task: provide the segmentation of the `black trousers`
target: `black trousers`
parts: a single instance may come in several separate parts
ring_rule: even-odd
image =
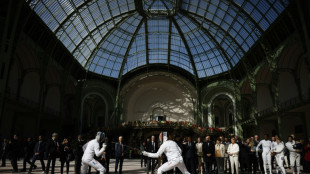
[[[143,155],[141,155],[141,167],[146,166],[147,162],[147,158]]]
[[[125,159],[122,157],[117,157],[115,163],[115,173],[117,173],[118,166],[119,164],[119,174],[123,173],[122,172],[123,160]]]
[[[185,164],[188,171],[193,174],[195,173],[195,163],[193,162],[195,162],[194,158],[185,158]]]
[[[66,173],[69,174],[69,167],[70,161],[68,160],[61,160],[61,174],[63,174],[64,163],[65,165],[66,163]]]
[[[262,153],[259,152],[258,154],[259,156],[259,161],[258,159],[259,163],[259,166],[261,171],[264,171],[263,159],[262,158]]]
[[[245,153],[247,154],[243,154],[239,156],[240,167],[242,171],[248,171],[250,167],[250,163],[249,154]]]
[[[35,165],[36,160],[40,160],[42,168],[42,171],[45,171],[45,164],[43,158],[43,156],[35,155],[34,155],[32,159],[32,164],[31,162],[30,171],[29,169],[30,173]]]
[[[257,171],[258,163],[257,158],[255,153],[251,153],[250,156],[250,161],[249,159],[250,163],[249,172],[253,172],[252,171],[255,173],[257,173]]]
[[[157,159],[152,158],[148,158],[147,162],[148,161],[147,173],[149,173],[150,170],[152,173],[153,173],[157,164]]]
[[[274,168],[274,164],[275,156],[271,156],[271,164],[273,170]]]
[[[81,168],[81,164],[82,160],[81,162],[82,156],[75,156],[75,174],[80,174]]]
[[[23,164],[23,170],[26,170],[26,164],[28,163],[30,166],[32,164],[30,160],[32,155],[31,155],[27,153],[26,153],[24,157]]]
[[[204,158],[205,161],[205,168],[206,174],[211,174],[212,172],[212,166],[213,162],[211,161],[209,161],[205,160],[207,158]]]
[[[5,152],[1,152],[1,156],[2,162],[1,166],[6,166],[6,161],[7,153]]]
[[[56,156],[52,155],[51,154],[48,158],[46,169],[46,173],[49,173],[50,165],[52,162],[51,170],[51,174],[54,174],[55,166]]]
[[[104,162],[104,166],[106,170],[106,173],[110,173],[109,172],[110,158],[107,158],[106,156],[106,160]]]
[[[17,158],[17,155],[12,155],[11,160],[11,164],[12,166],[14,171],[17,172],[18,172]]]

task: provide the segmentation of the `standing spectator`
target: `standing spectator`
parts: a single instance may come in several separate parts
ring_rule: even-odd
[[[255,174],[257,171],[258,163],[256,155],[256,151],[254,143],[254,140],[252,136],[249,140],[249,142],[247,144],[249,151],[248,149],[249,153],[249,162],[250,160],[249,171],[250,173],[254,172]]]
[[[300,154],[301,150],[297,149],[296,146],[295,141],[293,141],[293,137],[291,136],[290,135],[289,140],[286,144],[286,146],[290,153],[289,155],[290,157],[290,162],[292,173],[295,174],[295,169],[294,171],[295,163],[296,161],[297,174],[301,173],[300,172]]]
[[[256,152],[258,149],[258,160],[260,171],[263,171],[264,169],[264,165],[262,155],[262,150],[263,152],[262,147],[263,146],[258,146],[258,145],[260,141],[258,138],[258,135],[255,135],[254,138],[254,145],[256,149]]]
[[[44,160],[44,154],[46,147],[45,142],[44,144],[42,136],[39,136],[38,139],[38,141],[35,145],[34,150],[33,148],[34,154],[32,160],[31,166],[29,172],[30,173],[31,173],[33,168],[36,168],[35,162],[38,158],[40,160],[42,168],[42,171],[45,172],[45,166],[43,158]]]
[[[6,160],[8,152],[8,146],[9,148],[8,143],[8,142],[6,138],[4,138],[3,141],[2,145],[1,143],[1,148],[0,153],[1,151],[0,155],[2,162],[1,166],[4,167],[6,166]]]
[[[184,147],[184,151],[185,163],[187,170],[192,173],[195,173],[195,160],[196,148],[194,143],[192,142],[191,137],[187,137],[187,141]]]
[[[141,145],[140,145],[141,159],[141,169],[143,166],[146,167],[147,158],[141,153],[144,151],[146,151],[146,143],[144,142],[143,141]]]
[[[310,173],[310,137],[309,140],[307,144],[306,144],[304,148],[305,152],[304,163],[303,168],[303,172],[308,173]]]
[[[47,149],[46,149],[48,156],[47,166],[46,169],[46,173],[49,173],[50,163],[52,162],[51,174],[54,174],[55,164],[56,158],[59,152],[59,143],[57,142],[58,134],[53,132],[52,137],[49,141],[48,139],[47,145]]]
[[[13,168],[13,172],[18,172],[18,168],[17,161],[18,156],[20,153],[20,143],[18,139],[18,137],[19,136],[15,135],[13,136],[13,140],[10,142],[9,143],[10,156],[11,160],[11,164]]]
[[[65,164],[66,162],[66,173],[69,174],[69,167],[70,161],[72,158],[72,154],[71,147],[67,138],[64,138],[64,139],[60,147],[60,154],[61,170],[60,169],[61,173],[62,174],[63,174],[64,163]]]
[[[278,138],[277,134],[275,137],[274,135],[271,139],[272,147],[271,146],[272,149],[276,146],[278,145],[276,139],[277,136]],[[272,171],[274,168],[274,163],[275,157],[273,154],[271,157],[271,163]]]
[[[155,137],[154,135],[151,137],[151,141],[147,144],[147,152],[154,153],[156,153],[158,149],[158,145],[156,141],[155,142]],[[157,159],[153,158],[148,158],[148,165],[147,172],[148,174],[150,169],[151,169],[151,173],[153,174],[157,163]]]
[[[24,154],[23,167],[22,172],[25,172],[26,170],[26,164],[27,162],[30,166],[31,164],[30,160],[33,155],[34,144],[31,138],[29,138],[31,137],[27,138],[27,142],[25,143],[24,150]],[[35,166],[34,166],[35,168],[37,167]]]
[[[228,147],[228,150],[227,151],[230,158],[231,169],[231,173],[233,174],[235,173],[234,170],[234,166],[236,170],[236,174],[240,173],[239,172],[239,163],[238,159],[239,151],[239,146],[236,142],[235,138],[231,138],[231,143]]]
[[[105,139],[106,149],[104,153],[104,166],[106,169],[106,173],[109,173],[109,166],[112,153],[112,147],[110,141],[109,143],[109,139],[107,136]]]
[[[210,136],[206,136],[206,140],[203,144],[203,152],[205,165],[205,169],[207,174],[211,174],[211,169],[213,161],[215,151],[215,147],[214,143],[210,141]]]
[[[215,149],[215,154],[217,166],[218,172],[216,173],[223,174],[224,174],[224,160],[225,150],[225,146],[222,144],[220,139],[219,138],[216,142]]]
[[[277,144],[273,146],[272,153],[274,154],[277,164],[280,169],[282,174],[285,174],[286,172],[283,166],[283,162],[284,154],[283,152],[285,147],[283,142],[281,141],[279,137],[277,137],[276,140]],[[278,173],[278,169],[277,167],[277,172],[275,173]]]
[[[203,143],[201,142],[201,138],[199,137],[197,138],[196,149],[198,160],[197,159],[198,163],[198,174],[202,174],[203,172],[203,163],[204,165],[203,156],[204,156],[203,153],[202,146],[203,148]]]
[[[78,135],[77,140],[73,142],[72,149],[73,147],[73,152],[75,159],[75,174],[80,174],[81,168],[82,157],[84,152],[83,151],[83,145],[85,144],[85,140],[84,142],[82,135]]]
[[[249,140],[246,140],[248,141],[246,142],[242,141],[239,145],[238,143],[239,147],[239,155],[240,167],[242,172],[246,172],[246,171],[250,170],[250,166],[249,151],[248,144],[246,143],[249,142]]]
[[[228,138],[224,138],[225,142],[224,140],[225,144],[224,143],[225,147],[225,154],[224,163],[224,167],[225,173],[229,173],[230,163],[229,156],[227,152],[228,147],[230,143],[229,139]]]
[[[124,144],[123,142],[123,138],[121,135],[119,138],[119,142],[115,144],[115,159],[116,157],[115,166],[115,173],[117,173],[118,167],[119,164],[119,174],[123,173],[122,172],[123,161],[126,153],[127,152],[127,148]]]

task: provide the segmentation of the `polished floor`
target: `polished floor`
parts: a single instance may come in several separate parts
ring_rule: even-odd
[[[146,168],[141,168],[140,164],[140,160],[134,159],[126,159],[124,160],[123,169],[123,173],[126,174],[146,174]],[[0,167],[0,173],[3,174],[7,174],[12,173],[12,168],[8,159],[7,161],[7,166],[5,167]],[[35,174],[42,174],[40,162],[38,161],[37,160],[36,165],[38,165],[38,168],[31,173]],[[55,173],[60,173],[60,163],[58,159],[56,163]],[[114,164],[115,160],[113,159],[111,160],[110,169],[111,173],[115,174],[114,173]],[[70,165],[70,173],[74,174],[74,162],[71,162]],[[22,169],[22,160],[20,160],[19,162],[18,160],[18,165],[19,169]],[[92,169],[92,174],[94,174],[96,173],[94,169]],[[27,169],[29,169],[29,165],[27,165]],[[26,172],[18,172],[21,173],[28,173]],[[272,172],[275,173],[275,171]],[[46,160],[45,163],[46,165]]]

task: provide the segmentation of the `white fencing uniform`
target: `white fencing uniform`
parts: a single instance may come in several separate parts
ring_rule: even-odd
[[[286,172],[283,165],[284,159],[284,151],[285,147],[283,142],[280,143],[276,145],[274,145],[273,150],[274,153],[276,153],[275,156],[276,161],[278,166],[280,169],[282,173],[282,174],[286,174]],[[277,172],[278,174],[278,170],[277,168]]]
[[[297,174],[301,173],[300,172],[300,163],[301,155],[295,151],[297,150],[292,147],[296,144],[295,143],[293,140],[293,142],[289,142],[289,140],[286,144],[286,146],[290,153],[289,158],[290,156],[290,161],[291,169],[293,170],[293,174],[295,174],[294,165],[295,167],[295,163],[296,161]]]
[[[227,151],[228,155],[229,153],[233,154],[229,156],[231,166],[231,170],[232,174],[234,174],[234,165],[236,169],[236,173],[238,174],[239,172],[239,162],[238,158],[239,154],[239,145],[236,143],[232,144],[229,144]]]
[[[271,155],[270,151],[272,146],[272,144],[270,140],[261,140],[257,146],[258,147],[261,145],[262,145],[263,149],[262,155],[264,166],[264,172],[267,173],[267,166],[269,166],[269,170],[270,174],[272,174],[271,161]],[[258,148],[256,149],[258,152]]]
[[[163,154],[164,152],[167,157],[168,162],[164,163],[163,165],[159,167],[157,173],[160,174],[161,174],[172,169],[176,167],[178,167],[180,171],[184,174],[190,174],[187,170],[183,161],[182,155],[182,151],[176,143],[176,142],[169,140],[167,140],[161,145],[157,153],[149,153],[144,151],[143,154],[145,156],[152,158],[157,158]]]
[[[89,165],[90,166],[94,168],[98,171],[101,173],[99,174],[103,174],[105,173],[105,169],[98,161],[94,159],[94,155],[97,155],[95,156],[100,157],[103,153],[105,150],[106,146],[105,143],[101,149],[99,149],[99,144],[97,139],[94,139],[89,142],[88,143],[83,155],[82,160],[81,174],[86,174],[88,170]]]

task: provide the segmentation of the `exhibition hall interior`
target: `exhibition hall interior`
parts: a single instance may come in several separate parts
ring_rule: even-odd
[[[62,137],[75,137],[79,134],[101,131],[114,136],[123,135],[127,143],[134,145],[140,140],[166,130],[193,135],[237,135],[241,137],[250,137],[254,134],[287,137],[293,133],[297,137],[305,139],[310,136],[310,2],[299,0],[138,0],[61,0],[57,1],[37,0],[2,0],[0,6],[0,137],[12,137],[15,133],[21,137],[36,137],[40,135],[49,138],[55,131]]]

